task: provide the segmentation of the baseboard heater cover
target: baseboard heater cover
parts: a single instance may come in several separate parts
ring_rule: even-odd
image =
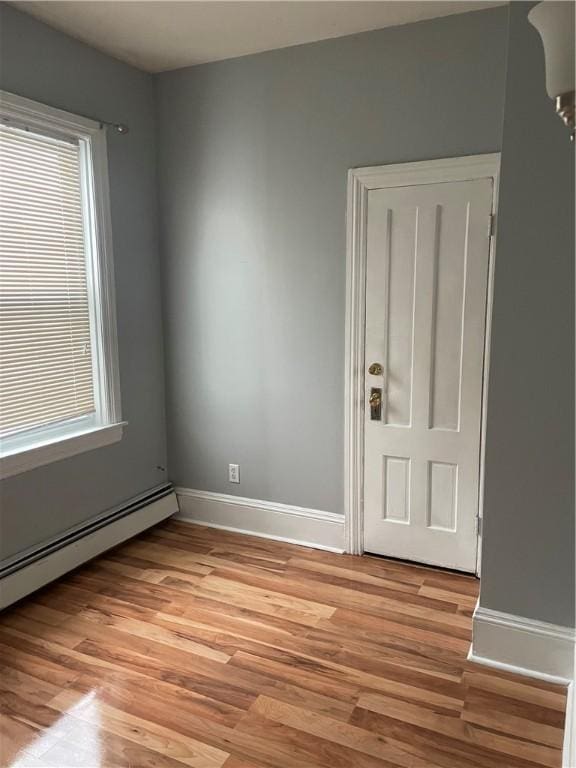
[[[3,609],[105,551],[117,545],[178,512],[178,502],[171,484],[165,484],[140,495],[121,505],[112,509],[85,523],[75,527],[49,541],[5,561],[0,568],[0,609]]]

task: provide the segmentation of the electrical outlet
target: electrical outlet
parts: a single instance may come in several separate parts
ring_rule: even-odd
[[[238,464],[229,464],[228,478],[230,483],[240,483],[240,470]]]

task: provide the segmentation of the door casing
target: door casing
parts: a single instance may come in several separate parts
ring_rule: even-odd
[[[361,555],[364,550],[363,525],[364,521],[363,487],[364,481],[364,435],[365,357],[364,353],[366,298],[366,223],[368,191],[377,189],[489,178],[493,179],[492,223],[496,216],[498,196],[500,153],[494,153],[436,160],[349,169],[348,175],[347,230],[346,338],[345,343],[345,531],[346,553]],[[495,247],[494,227],[493,223],[490,242],[482,389],[478,515],[478,544],[476,572],[480,574],[481,535],[483,513],[484,459],[488,376],[494,277]]]

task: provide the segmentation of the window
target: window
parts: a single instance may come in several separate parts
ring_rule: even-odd
[[[117,353],[107,185],[107,159],[104,129],[97,123],[5,93],[0,98],[0,470],[3,477],[121,439],[123,423],[120,418]]]

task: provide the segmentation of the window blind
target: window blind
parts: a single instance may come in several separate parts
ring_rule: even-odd
[[[87,264],[83,218],[80,146],[74,143],[3,125],[0,129],[0,436],[5,437],[28,430],[95,413],[87,274]]]

